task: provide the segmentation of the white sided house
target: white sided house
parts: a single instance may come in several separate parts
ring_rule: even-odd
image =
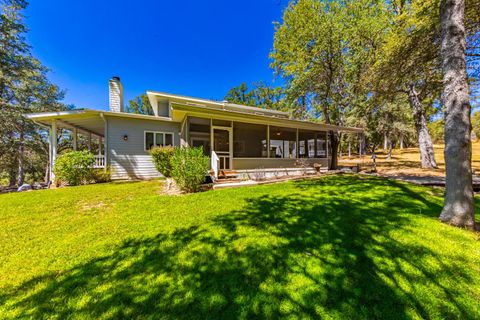
[[[111,167],[112,179],[149,179],[161,176],[153,165],[149,151],[152,147],[169,145],[187,147],[203,147],[204,153],[211,158],[211,171],[216,178],[225,171],[240,173],[260,171],[298,170],[298,163],[312,167],[319,164],[326,169],[329,162],[328,131],[335,131],[361,134],[363,129],[337,126],[290,119],[289,113],[241,105],[151,91],[146,91],[155,115],[141,115],[124,112],[123,88],[119,77],[113,77],[109,82],[109,111],[94,110],[90,109],[29,114],[28,118],[49,128],[50,136],[50,165],[54,164],[57,153],[58,129],[63,128],[73,131],[73,149],[77,149],[77,134],[85,135],[89,150],[94,138],[99,146],[96,151],[96,168]]]

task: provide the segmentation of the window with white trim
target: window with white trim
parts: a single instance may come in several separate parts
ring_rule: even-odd
[[[149,150],[156,146],[173,146],[173,133],[169,132],[168,132],[167,132],[145,131],[144,146],[145,150]]]

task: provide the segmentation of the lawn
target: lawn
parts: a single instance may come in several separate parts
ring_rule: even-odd
[[[5,195],[0,195],[0,318],[161,318],[208,319],[251,318],[404,319],[418,318],[480,319],[480,243],[479,234],[441,224],[436,220],[442,206],[441,189],[433,189],[380,178],[344,175],[292,182],[207,192],[182,196],[161,196],[159,181],[103,184]]]

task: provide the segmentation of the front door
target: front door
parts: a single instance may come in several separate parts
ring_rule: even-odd
[[[232,129],[229,127],[212,127],[213,149],[217,155],[219,159],[219,169],[223,170],[227,170],[232,169]]]

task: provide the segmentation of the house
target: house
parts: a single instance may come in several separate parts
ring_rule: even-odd
[[[288,113],[260,108],[202,99],[151,91],[146,91],[155,115],[138,115],[124,112],[123,87],[119,77],[113,77],[109,82],[109,111],[95,110],[78,110],[30,114],[26,116],[39,124],[49,128],[50,136],[50,163],[54,164],[57,153],[57,130],[62,127],[73,131],[73,148],[77,149],[77,134],[87,135],[89,149],[93,138],[98,140],[100,146],[96,161],[96,168],[110,166],[113,179],[146,179],[160,176],[150,159],[149,150],[155,146],[169,145],[187,147],[203,147],[205,154],[211,157],[211,166],[216,175],[223,170],[234,170],[238,172],[259,169],[281,169],[295,168],[297,159],[304,159],[303,163],[313,167],[315,163],[321,164],[323,168],[327,168],[329,162],[328,137],[329,130],[361,134],[362,130],[358,128],[342,127],[318,123],[290,119]]]

